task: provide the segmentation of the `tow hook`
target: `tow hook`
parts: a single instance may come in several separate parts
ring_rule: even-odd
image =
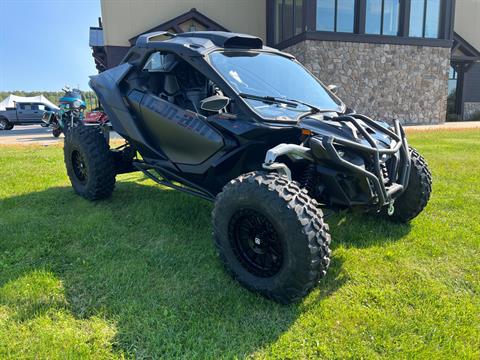
[[[393,200],[389,203],[387,212],[389,216],[392,216],[393,215],[395,210],[394,205],[394,200]]]

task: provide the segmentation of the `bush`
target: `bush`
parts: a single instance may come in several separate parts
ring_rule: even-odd
[[[473,114],[469,116],[468,120],[471,121],[480,121],[480,110],[477,111],[473,113]]]
[[[453,90],[448,96],[447,99],[447,113],[448,115],[455,114],[455,104],[456,94]]]

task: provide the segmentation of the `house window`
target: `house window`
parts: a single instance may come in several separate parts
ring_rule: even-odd
[[[295,31],[295,35],[296,35],[300,34],[303,30],[303,0],[295,0],[294,2],[295,6],[294,11],[295,20],[294,23]]]
[[[274,25],[275,23],[274,39],[275,43],[279,43],[301,33],[303,29],[303,0],[274,0]]]
[[[399,29],[399,6],[400,8],[399,0],[366,0],[365,32],[367,34],[390,35],[397,36]]]
[[[457,72],[454,67],[450,66],[448,84],[448,91],[449,95],[454,94],[456,90],[457,84],[457,76],[458,78]]]
[[[441,0],[411,0],[409,31],[409,36],[413,37],[434,38],[439,38],[440,13],[440,4]]]
[[[355,39],[349,34],[358,34],[359,40],[366,33],[365,41],[371,40],[376,42],[397,43],[393,37],[401,37],[403,42],[408,43],[407,37],[433,39],[449,39],[448,29],[443,27],[452,25],[448,17],[452,16],[452,2],[448,0],[308,0],[268,0],[269,15],[269,44],[274,46],[285,41],[305,32],[305,38],[324,39]],[[372,35],[381,35],[376,40]],[[418,39],[412,39],[412,43],[417,43]],[[316,30],[320,34],[313,34]],[[392,39],[388,39],[384,36],[392,37]]]
[[[355,0],[317,0],[316,11],[316,30],[319,31],[345,32],[349,33],[353,33],[354,28]]]

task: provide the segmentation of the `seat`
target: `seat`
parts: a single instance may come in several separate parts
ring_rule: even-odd
[[[175,75],[170,73],[162,73],[162,79],[160,89],[159,97],[172,103],[181,106],[181,101],[179,101],[178,96],[181,95],[180,91],[180,87],[177,80]]]
[[[175,75],[170,73],[166,74],[164,74],[163,88],[163,92],[167,94],[169,96],[174,96],[180,91],[180,87],[178,83],[178,81]]]

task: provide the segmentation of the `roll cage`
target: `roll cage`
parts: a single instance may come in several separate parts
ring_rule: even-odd
[[[214,52],[221,51],[267,53],[285,57],[298,63],[293,55],[265,46],[260,38],[247,35],[225,32],[196,32],[176,34],[162,31],[143,35],[138,38],[135,46],[130,50],[122,61],[135,67],[137,71],[143,69],[149,58],[154,52],[161,52],[172,53],[190,65],[219,87],[225,95],[231,99],[239,109],[242,112],[255,122],[277,126],[293,126],[298,123],[298,119],[284,120],[263,117],[253,110],[247,103],[212,65],[209,55]],[[343,110],[347,108],[337,96]],[[305,70],[313,76],[306,68]]]

